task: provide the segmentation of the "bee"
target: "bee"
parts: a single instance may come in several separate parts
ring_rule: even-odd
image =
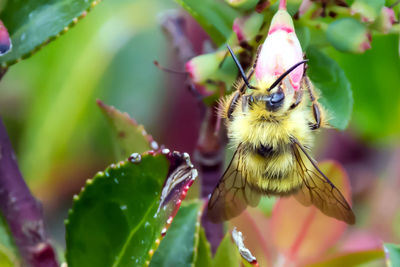
[[[266,195],[286,196],[293,195],[302,204],[307,206],[314,205],[326,215],[351,224],[355,224],[355,216],[350,206],[339,190],[335,186],[318,167],[317,162],[308,154],[313,142],[313,138],[317,129],[328,126],[326,113],[318,101],[318,97],[312,83],[304,72],[299,90],[294,90],[286,76],[297,67],[304,67],[307,60],[299,62],[287,70],[279,77],[269,85],[256,84],[252,85],[248,82],[254,71],[255,63],[247,77],[238,61],[229,46],[227,46],[238,68],[242,78],[237,90],[224,101],[220,113],[225,120],[230,141],[236,150],[230,163],[209,199],[208,212],[211,221],[218,222],[230,219],[240,214],[248,205],[257,206],[261,196]]]

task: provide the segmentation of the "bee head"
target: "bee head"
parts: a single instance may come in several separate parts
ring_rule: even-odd
[[[285,95],[293,93],[293,88],[291,88],[290,84],[288,81],[285,81],[285,77],[291,72],[299,66],[308,61],[304,60],[297,63],[290,68],[277,78],[273,83],[267,90],[269,94],[265,96],[262,96],[260,100],[264,101],[267,110],[272,112],[276,111],[283,106],[285,98]],[[290,91],[289,88],[290,88],[292,89]],[[286,88],[286,90],[283,89]]]
[[[266,97],[264,101],[265,101],[266,109],[269,111],[275,111],[280,108],[283,104],[284,103],[285,95],[281,87],[279,87],[279,89],[275,92],[272,93]]]

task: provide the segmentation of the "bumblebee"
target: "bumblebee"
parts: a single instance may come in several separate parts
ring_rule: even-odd
[[[211,196],[208,205],[208,213],[211,220],[217,222],[228,220],[240,214],[248,205],[257,206],[261,196],[266,195],[287,196],[292,195],[305,206],[314,205],[326,215],[351,224],[355,224],[355,216],[350,206],[339,190],[335,186],[318,167],[317,162],[310,156],[309,151],[313,143],[314,136],[317,129],[328,126],[326,113],[318,101],[318,96],[310,80],[304,72],[299,90],[294,90],[287,75],[296,68],[304,67],[307,60],[299,62],[287,70],[270,84],[250,84],[249,80],[253,73],[258,59],[246,77],[238,60],[228,45],[230,52],[237,66],[242,77],[236,91],[222,102],[220,116],[225,119],[230,142],[236,150],[230,163]]]

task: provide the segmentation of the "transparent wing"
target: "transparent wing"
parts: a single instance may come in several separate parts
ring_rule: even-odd
[[[295,198],[302,204],[306,206],[313,204],[325,214],[329,216],[345,222],[349,224],[355,224],[355,216],[350,206],[342,194],[322,172],[317,166],[316,162],[308,155],[305,149],[298,141],[299,140],[292,138],[292,148],[296,160],[298,173],[303,181],[303,185],[299,191],[295,194]]]
[[[243,152],[240,145],[239,145],[227,169],[218,184],[214,190],[208,203],[208,215],[211,221],[216,222],[221,222],[230,219],[239,215],[248,205],[256,207],[260,199],[260,194],[251,189],[247,182],[245,175],[247,175],[243,168],[242,156]]]

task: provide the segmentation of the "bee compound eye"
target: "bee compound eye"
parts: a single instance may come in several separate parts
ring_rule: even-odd
[[[272,94],[271,94],[266,101],[266,106],[267,110],[272,111],[274,111],[278,109],[283,103],[283,101],[285,97],[284,93],[280,91],[277,92]]]
[[[277,92],[272,94],[270,100],[271,103],[276,104],[282,102],[285,96],[283,92],[279,91]]]

